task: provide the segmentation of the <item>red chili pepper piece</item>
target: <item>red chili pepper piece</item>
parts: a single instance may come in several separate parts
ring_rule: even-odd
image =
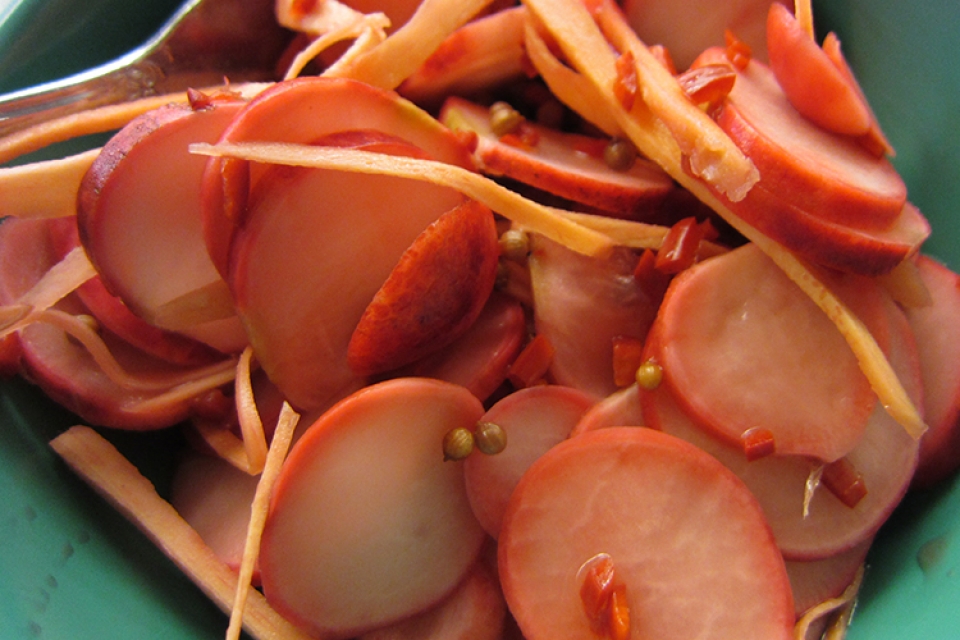
[[[618,336],[613,339],[613,367],[614,383],[619,387],[626,387],[635,382],[637,369],[643,364],[644,341],[638,338],[626,336]]]
[[[663,273],[675,274],[695,264],[700,243],[703,239],[703,229],[692,216],[680,220],[671,227],[658,252],[655,264],[656,269]]]
[[[766,456],[771,455],[775,452],[775,442],[773,433],[768,429],[759,427],[755,427],[744,432],[741,438],[745,453],[748,461],[753,461]]]
[[[518,388],[524,388],[534,385],[545,376],[551,364],[555,351],[549,340],[541,334],[533,338],[520,353],[512,364],[508,373],[508,378],[513,385]]]
[[[824,466],[821,481],[843,504],[853,509],[868,492],[862,475],[847,458],[842,458]]]
[[[708,109],[720,103],[733,89],[737,75],[733,67],[726,64],[709,64],[686,71],[678,76],[678,82],[694,104],[701,105],[707,105]]]
[[[725,30],[726,56],[737,70],[744,70],[749,63],[752,57],[752,49],[747,43],[741,40],[730,30]]]
[[[631,51],[627,51],[619,55],[616,61],[616,70],[617,76],[613,88],[615,96],[625,110],[630,111],[634,104],[638,91],[638,79],[635,59]]]

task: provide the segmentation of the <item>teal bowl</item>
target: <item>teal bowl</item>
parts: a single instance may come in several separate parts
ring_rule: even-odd
[[[18,379],[0,383],[0,639],[206,639],[223,637],[227,618],[134,528],[81,482],[49,450],[47,442],[76,420],[28,384]],[[960,4],[953,0],[928,0],[912,3],[889,0],[825,0],[816,7],[817,28],[837,31],[883,126],[898,152],[895,163],[909,184],[911,200],[926,214],[935,230],[924,251],[960,270],[960,145]],[[960,483],[954,478],[932,491],[910,494],[882,530],[870,555],[861,597],[848,640],[946,640],[960,637]],[[118,0],[0,0],[0,91],[7,91],[69,74],[114,57],[143,41],[177,6],[176,0],[129,3]],[[107,433],[108,437],[146,473],[164,493],[179,435],[175,430],[149,434]]]

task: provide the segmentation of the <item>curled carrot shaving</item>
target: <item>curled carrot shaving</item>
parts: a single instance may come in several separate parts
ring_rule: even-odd
[[[248,464],[251,473],[256,474],[263,470],[267,455],[267,445],[262,422],[254,397],[251,381],[251,362],[253,355],[253,349],[248,346],[241,354],[237,367],[237,371],[235,383],[235,397],[237,408],[237,412]]]
[[[219,457],[237,469],[251,475],[255,474],[250,467],[244,442],[230,431],[219,424],[202,420],[193,420],[192,427],[201,440]]]
[[[794,640],[807,640],[810,627],[815,622],[827,616],[835,616],[823,636],[824,640],[842,640],[851,617],[858,592],[862,583],[865,568],[861,565],[853,581],[842,594],[835,598],[829,599],[807,610],[798,620],[794,629]]]
[[[358,14],[352,21],[337,25],[315,39],[304,49],[295,56],[284,76],[285,80],[298,76],[305,66],[323,52],[336,43],[355,38],[354,46],[339,57],[337,62],[325,71],[325,75],[336,75],[337,65],[345,65],[350,60],[371,49],[386,38],[386,29],[389,25],[389,21],[383,13],[369,14]]]
[[[554,209],[541,205],[514,192],[481,175],[456,166],[429,160],[389,155],[354,149],[283,143],[192,144],[190,151],[202,155],[229,157],[264,163],[350,171],[362,173],[388,175],[424,181],[458,190],[465,195],[482,203],[526,230],[538,233],[582,254],[598,256],[608,255],[615,243],[607,236],[578,224],[562,216]]]

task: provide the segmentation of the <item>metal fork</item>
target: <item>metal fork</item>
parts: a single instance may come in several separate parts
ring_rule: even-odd
[[[112,61],[71,76],[0,96],[0,137],[46,121],[94,107],[115,104],[133,99],[219,83],[226,77],[233,81],[260,81],[273,79],[278,58],[290,39],[290,33],[278,25],[273,13],[273,0],[186,0],[160,30],[139,47]]]

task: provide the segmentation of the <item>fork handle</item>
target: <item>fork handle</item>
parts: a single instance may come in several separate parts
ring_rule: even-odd
[[[114,104],[154,94],[158,83],[164,78],[164,72],[160,66],[148,59],[140,59],[130,61],[120,60],[59,80],[0,96],[0,138],[47,121],[81,112],[86,109]]]

